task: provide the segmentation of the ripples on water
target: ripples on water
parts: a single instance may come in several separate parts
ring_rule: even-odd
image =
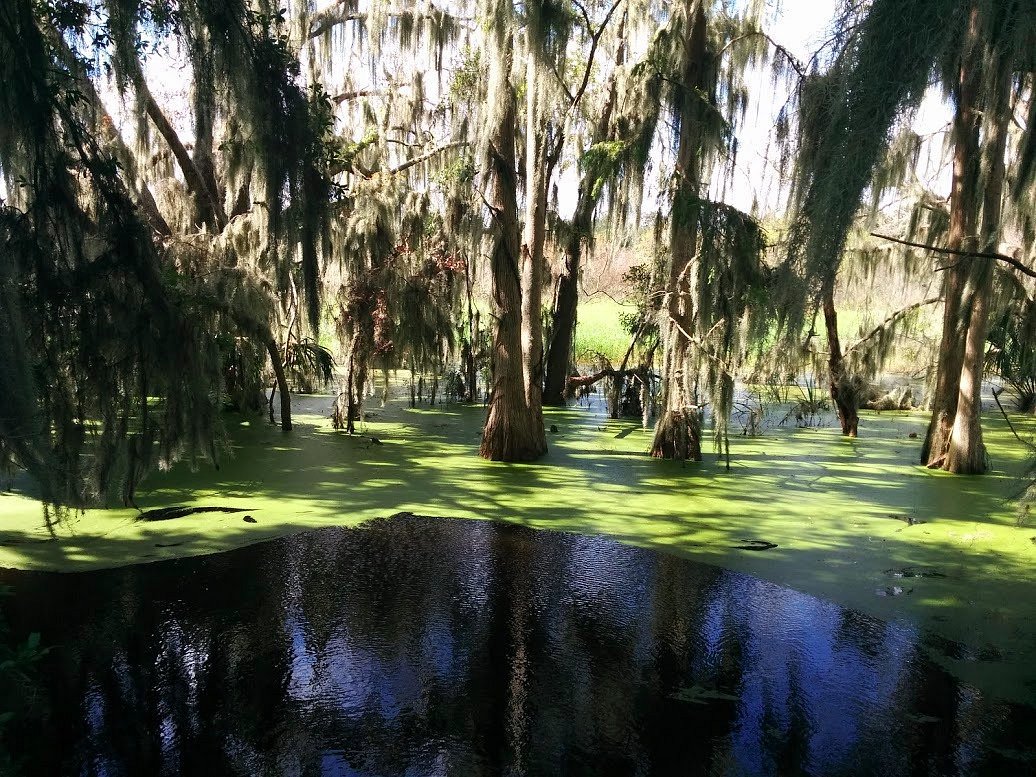
[[[37,721],[21,723],[19,746],[27,774],[456,775],[500,774],[925,775],[1036,773],[1030,749],[1036,721],[1033,710],[987,700],[928,661],[914,629],[881,622],[755,578],[602,539],[481,522],[400,516],[355,529],[325,529],[212,556],[73,575],[6,573],[2,580],[15,588],[7,609],[16,634],[38,629],[53,650],[44,661]]]

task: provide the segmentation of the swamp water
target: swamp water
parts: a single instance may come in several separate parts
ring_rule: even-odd
[[[1036,710],[984,698],[928,659],[929,640],[908,625],[884,623],[804,594],[733,572],[599,538],[533,530],[498,523],[399,516],[353,529],[321,529],[215,555],[76,574],[1,572],[0,581],[14,590],[4,607],[15,637],[37,630],[51,650],[41,661],[34,709],[43,720],[11,724],[25,773],[44,775],[262,775],[702,774],[931,775],[1036,773]]]

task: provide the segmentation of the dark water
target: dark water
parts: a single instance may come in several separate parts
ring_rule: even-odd
[[[353,530],[322,530],[214,556],[72,575],[5,573],[0,579],[16,589],[5,609],[16,634],[38,629],[54,649],[44,660],[42,686],[33,706],[42,721],[21,721],[17,746],[27,774],[454,775],[510,774],[691,775],[930,775],[1035,773],[1036,713],[984,698],[928,661],[916,633],[750,577],[599,539],[478,522],[398,517]]]

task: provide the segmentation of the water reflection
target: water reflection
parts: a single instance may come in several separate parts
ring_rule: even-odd
[[[75,575],[8,573],[2,578],[16,589],[7,611],[15,631],[41,630],[44,643],[56,645],[44,667],[46,717],[18,732],[28,774],[265,774],[275,775],[686,774],[1020,774],[1036,767],[1025,747],[1036,727],[1034,711],[984,699],[927,661],[916,633],[750,577],[596,538],[540,532],[490,523],[398,517],[355,530],[327,529],[214,556]]]

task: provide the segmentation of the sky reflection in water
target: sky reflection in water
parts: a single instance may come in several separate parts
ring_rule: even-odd
[[[39,710],[46,718],[19,732],[28,774],[263,774],[396,775],[565,774],[852,775],[1034,773],[1035,711],[983,698],[929,661],[922,636],[903,624],[886,624],[818,599],[750,577],[598,538],[542,532],[492,523],[399,516],[357,529],[324,529],[218,555],[73,575],[5,572],[1,579],[15,588],[7,609],[16,634],[38,629],[53,650],[45,660]]]

